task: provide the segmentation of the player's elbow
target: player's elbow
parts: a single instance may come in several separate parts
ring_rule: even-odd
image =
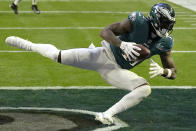
[[[108,28],[107,27],[103,29],[100,33],[100,38],[101,36],[104,40],[107,36],[108,32]]]

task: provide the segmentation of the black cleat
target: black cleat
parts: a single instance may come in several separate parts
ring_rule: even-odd
[[[13,3],[10,5],[10,8],[15,12],[13,13],[18,14],[18,6]]]
[[[40,10],[38,9],[37,5],[32,5],[32,10],[35,12],[33,13],[40,14]]]

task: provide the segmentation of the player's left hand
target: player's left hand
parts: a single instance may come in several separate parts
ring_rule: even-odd
[[[150,70],[149,75],[150,73],[150,78],[153,78],[157,76],[163,75],[164,71],[165,70],[161,67],[155,62],[151,59],[150,60]]]

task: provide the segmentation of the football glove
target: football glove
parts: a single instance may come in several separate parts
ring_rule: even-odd
[[[127,60],[131,61],[136,60],[138,56],[139,56],[141,55],[137,52],[136,51],[136,50],[140,50],[142,49],[138,47],[137,48],[136,43],[132,42],[126,42],[122,41],[120,47],[123,51],[124,53],[122,56]]]
[[[151,59],[150,60],[150,70],[149,75],[150,73],[150,78],[153,78],[157,76],[163,75],[164,71],[165,70],[161,67],[155,62]]]

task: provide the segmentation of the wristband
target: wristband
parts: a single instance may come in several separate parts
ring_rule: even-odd
[[[171,77],[172,73],[171,69],[167,69],[168,73],[166,77],[169,78]]]

